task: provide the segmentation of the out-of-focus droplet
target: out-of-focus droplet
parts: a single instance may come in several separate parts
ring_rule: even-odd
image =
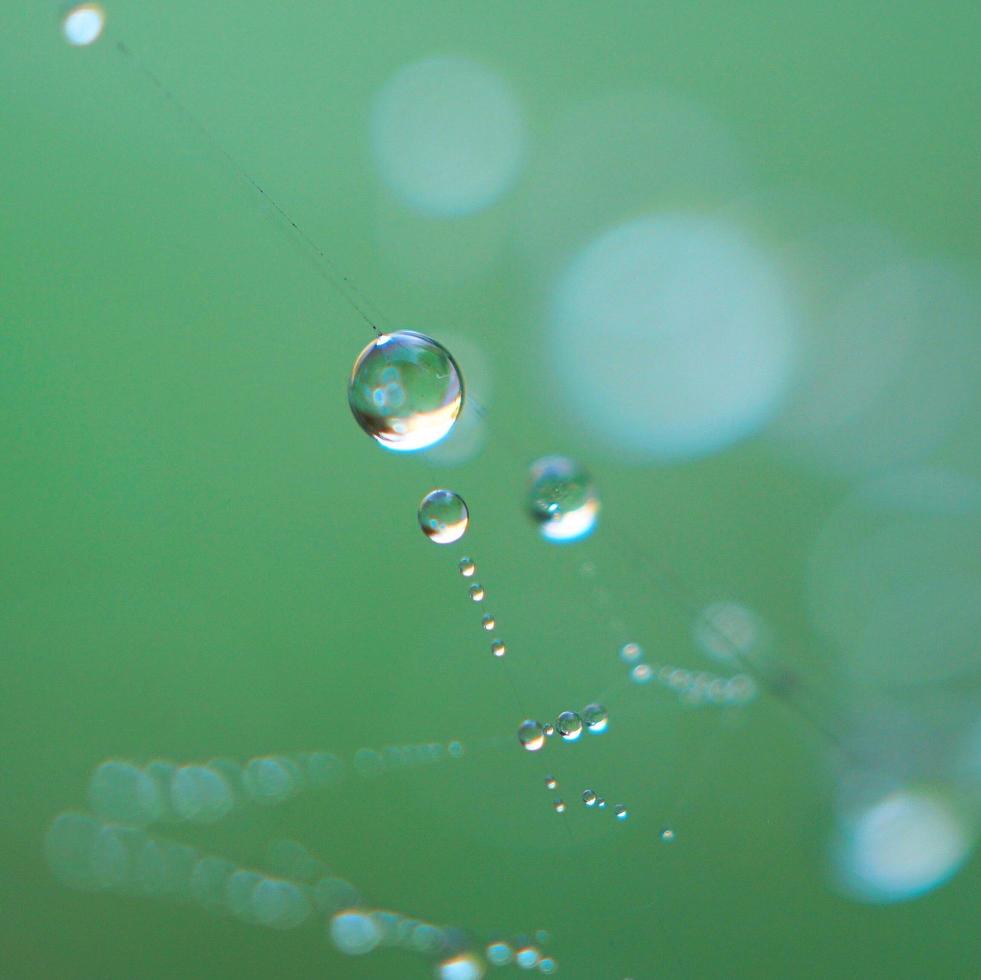
[[[385,448],[403,452],[424,449],[433,445],[448,434],[460,412],[464,398],[463,379],[451,354],[435,340],[414,331],[399,331],[380,336],[367,345],[356,359],[348,385],[349,405],[356,420],[363,430]]]
[[[569,459],[559,456],[548,456],[535,461],[530,468],[528,505],[530,513],[544,539],[554,542],[569,542],[579,540],[589,535],[595,528],[600,506],[598,497],[590,476],[583,467]]]
[[[634,682],[640,684],[645,684],[649,682],[653,679],[653,672],[650,666],[644,663],[638,663],[630,670],[630,679]]]
[[[640,645],[634,642],[628,642],[621,647],[620,652],[620,657],[623,662],[627,664],[633,664],[638,662],[643,656],[643,650]]]
[[[550,790],[557,788],[558,783],[555,777],[551,775],[548,775],[545,780],[546,788]]]
[[[675,839],[675,833],[673,829],[669,828],[664,828],[659,832],[659,837],[662,842],[669,843],[673,842]]]
[[[329,925],[329,935],[335,946],[342,952],[348,955],[363,955],[369,953],[378,946],[382,938],[379,928],[371,916],[357,909],[349,909],[336,913],[331,919]]]
[[[451,544],[462,538],[469,524],[469,511],[463,499],[453,491],[445,489],[436,489],[427,494],[419,504],[418,517],[420,528],[428,539],[438,544]]]
[[[553,805],[554,811],[560,814],[566,812],[566,806],[565,802],[561,800],[556,800]]]
[[[542,726],[539,722],[530,719],[522,722],[518,730],[518,739],[520,743],[526,750],[534,752],[539,750],[543,747],[545,739]]]
[[[101,35],[104,29],[106,20],[106,13],[101,4],[87,2],[74,5],[64,16],[62,22],[62,29],[65,39],[73,46],[88,46],[95,42]]]
[[[581,717],[586,726],[587,730],[592,734],[599,734],[605,732],[608,726],[608,711],[603,705],[596,703],[591,703],[583,709]]]

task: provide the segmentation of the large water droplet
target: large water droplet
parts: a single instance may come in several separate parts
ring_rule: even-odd
[[[587,471],[578,464],[562,456],[546,456],[532,464],[529,476],[529,511],[544,539],[555,542],[569,542],[584,538],[595,529],[600,505],[595,488]]]
[[[603,705],[596,703],[591,703],[584,708],[582,712],[582,719],[585,724],[588,731],[592,734],[599,734],[607,730],[608,724],[608,711]]]
[[[463,401],[463,381],[457,365],[449,351],[431,338],[413,331],[399,331],[378,337],[364,348],[354,364],[348,386],[349,404],[356,420],[363,430],[386,448],[398,451],[412,451],[428,448],[447,435],[459,415]]]
[[[565,711],[560,714],[556,720],[555,727],[564,741],[575,741],[580,737],[583,727],[581,718],[577,713],[570,711]]]
[[[518,730],[518,739],[521,745],[528,751],[538,751],[543,747],[545,739],[542,726],[538,721],[528,719],[522,722]]]

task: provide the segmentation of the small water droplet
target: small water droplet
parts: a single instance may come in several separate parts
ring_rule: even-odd
[[[566,805],[564,801],[558,799],[553,805],[555,812],[560,813],[564,813],[566,809]]]
[[[550,723],[546,723],[543,727],[543,734],[547,737],[551,737],[555,734],[555,730],[554,726]]]
[[[585,805],[592,808],[597,802],[598,798],[596,793],[591,789],[587,789],[582,794],[582,799]]]
[[[587,536],[595,529],[600,506],[598,497],[590,476],[582,466],[563,456],[546,456],[532,463],[529,478],[529,511],[545,540],[556,542],[576,541]]]
[[[560,714],[556,720],[555,727],[564,741],[575,741],[580,737],[583,727],[581,718],[577,713],[570,711],[565,711]]]
[[[485,597],[485,589],[478,583],[476,583],[469,588],[468,593],[471,600],[475,602],[481,602]]]
[[[488,613],[483,616],[481,621],[483,629],[488,632],[493,631],[496,625],[495,617],[492,614]]]
[[[418,505],[418,521],[421,529],[428,539],[438,544],[449,544],[458,541],[466,532],[469,521],[469,512],[466,504],[460,496],[451,490],[443,489],[436,489],[427,494]]]
[[[627,664],[633,664],[639,661],[643,655],[643,651],[639,644],[632,642],[628,642],[620,649],[620,657],[623,662]]]
[[[599,734],[607,730],[608,724],[608,711],[603,705],[596,703],[591,703],[584,708],[582,714],[582,719],[585,724],[588,731],[592,734]]]
[[[476,566],[473,560],[468,557],[464,557],[459,560],[458,567],[461,575],[468,578],[472,577],[476,571]]]
[[[506,654],[506,646],[504,642],[496,638],[491,644],[491,652],[495,657],[500,658]]]
[[[518,730],[518,739],[520,744],[528,751],[538,751],[543,747],[545,739],[542,727],[540,723],[534,720],[529,719],[522,722]]]
[[[666,843],[672,843],[675,839],[675,832],[670,828],[663,828],[659,834],[660,840]]]
[[[614,812],[617,819],[624,822],[628,817],[628,812],[626,806],[621,803],[614,805]]]
[[[602,797],[598,797],[596,804],[598,808],[603,809],[607,807],[607,801]]]
[[[649,665],[642,663],[634,666],[630,672],[630,677],[633,682],[640,684],[645,684],[651,681],[653,677],[653,673]]]
[[[551,775],[546,776],[545,784],[547,789],[552,790],[556,789],[558,784],[556,778]]]

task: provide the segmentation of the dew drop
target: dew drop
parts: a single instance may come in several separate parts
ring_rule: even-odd
[[[72,7],[65,15],[62,21],[62,28],[65,39],[73,46],[88,46],[95,42],[101,35],[105,26],[106,16],[104,8],[98,3],[81,3]]]
[[[458,567],[461,575],[467,578],[472,577],[476,571],[476,565],[474,561],[468,557],[464,557],[459,560]]]
[[[664,828],[660,831],[659,835],[661,842],[670,843],[675,840],[675,832],[670,828]]]
[[[653,677],[653,672],[650,666],[643,663],[641,663],[634,666],[630,672],[630,677],[633,682],[640,684],[645,684],[651,681]]]
[[[550,723],[546,723],[543,727],[543,734],[547,737],[551,737],[555,734],[555,730],[554,726]]]
[[[546,975],[555,974],[557,967],[557,962],[551,957],[543,957],[538,964],[538,968],[541,973]]]
[[[596,804],[599,809],[605,809],[607,805],[607,801],[602,797],[598,797]]]
[[[587,789],[582,794],[582,799],[585,805],[589,807],[592,807],[596,805],[598,798],[597,794],[591,789]]]
[[[554,811],[560,814],[566,812],[566,806],[565,802],[561,800],[556,800],[553,805]]]
[[[488,613],[482,617],[482,626],[484,630],[490,632],[495,628],[496,624],[495,618],[492,614]]]
[[[495,657],[500,658],[506,654],[506,646],[504,642],[496,638],[491,644],[491,652]]]
[[[497,941],[489,944],[486,948],[486,957],[488,962],[494,966],[502,966],[510,964],[513,961],[514,953],[511,947],[508,943],[501,941]]]
[[[434,340],[415,331],[399,331],[377,337],[362,350],[354,364],[348,386],[349,405],[356,420],[363,430],[385,448],[397,451],[413,451],[428,448],[447,435],[459,415],[463,401],[463,380],[452,354]]]
[[[546,776],[545,784],[547,789],[552,790],[556,789],[558,784],[556,778],[551,775]]]
[[[628,812],[626,806],[621,803],[614,806],[614,814],[618,820],[623,821],[628,818]]]
[[[530,946],[524,946],[516,952],[515,961],[518,966],[523,969],[532,969],[538,964],[540,955],[538,950],[534,947]]]
[[[624,644],[620,651],[620,657],[623,662],[627,664],[633,664],[639,661],[643,655],[643,650],[636,642],[629,642]]]
[[[526,750],[534,752],[539,750],[543,747],[545,739],[542,726],[539,722],[529,719],[521,723],[518,730],[518,738],[519,742]]]
[[[469,512],[466,504],[460,496],[451,490],[443,489],[436,489],[427,494],[420,503],[418,510],[418,519],[420,527],[428,539],[438,544],[450,544],[459,540],[466,532],[469,522]]]
[[[580,736],[583,729],[582,721],[580,717],[577,713],[570,711],[565,711],[560,714],[556,720],[555,727],[564,741],[576,741]]]
[[[608,711],[603,705],[596,703],[591,703],[584,708],[582,714],[582,719],[588,731],[592,734],[599,734],[605,732],[608,726]]]
[[[485,589],[478,583],[476,583],[469,588],[468,593],[471,600],[475,602],[481,602],[485,597]]]
[[[543,538],[555,542],[568,542],[583,539],[595,529],[600,505],[591,477],[583,467],[567,458],[559,456],[548,456],[535,461],[530,468],[528,505],[529,511]]]

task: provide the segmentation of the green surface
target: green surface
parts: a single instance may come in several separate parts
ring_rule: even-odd
[[[684,711],[662,691],[624,685],[616,627],[665,659],[693,663],[687,609],[662,591],[656,569],[669,570],[695,604],[733,593],[766,616],[794,668],[832,692],[817,712],[832,727],[845,696],[807,624],[801,593],[805,556],[846,483],[789,466],[756,441],[698,463],[667,468],[628,466],[584,441],[550,394],[533,310],[542,286],[509,238],[498,259],[462,284],[401,275],[378,242],[377,217],[386,200],[371,162],[367,122],[373,95],[398,66],[434,52],[463,52],[506,73],[524,101],[531,148],[565,107],[616,88],[655,84],[701,103],[730,126],[763,189],[802,182],[923,248],[978,270],[979,11],[976,2],[908,8],[892,4],[406,3],[111,3],[108,34],[90,50],[65,46],[52,3],[7,4],[0,18],[0,330],[2,494],[2,781],[0,975],[11,978],[428,977],[426,960],[393,950],[349,960],[324,943],[320,926],[279,934],[160,902],[68,892],[41,861],[41,836],[56,812],[83,804],[89,772],[104,757],[198,759],[324,748],[349,760],[359,747],[460,738],[465,758],[371,781],[351,778],[334,792],[198,830],[161,831],[250,864],[273,836],[300,838],[379,905],[490,936],[548,929],[563,977],[977,976],[978,859],[939,892],[886,909],[849,902],[826,887],[825,850],[834,764],[824,739],[792,706],[767,698],[734,715]],[[461,338],[484,352],[495,380],[487,451],[457,471],[384,452],[356,428],[346,404],[346,374],[371,333],[297,238],[217,149],[235,158],[391,319],[446,341]],[[605,507],[596,537],[561,549],[541,541],[523,512],[527,462],[550,451],[579,455],[595,476]],[[531,757],[513,739],[518,721],[584,705],[609,690],[610,733]],[[435,482],[449,483],[471,507],[466,548],[435,548],[420,535],[414,508]],[[474,556],[509,655],[494,661],[455,563],[462,552]],[[453,225],[462,242],[496,213],[506,232],[519,223],[524,183],[492,212]],[[978,476],[975,436],[947,441],[933,457]],[[631,809],[623,826],[575,802],[588,785]],[[563,828],[542,782],[552,770],[571,806]],[[150,68],[211,135],[203,135],[147,77]],[[593,561],[606,608],[578,568]],[[655,839],[665,822],[678,830],[670,848]]]

